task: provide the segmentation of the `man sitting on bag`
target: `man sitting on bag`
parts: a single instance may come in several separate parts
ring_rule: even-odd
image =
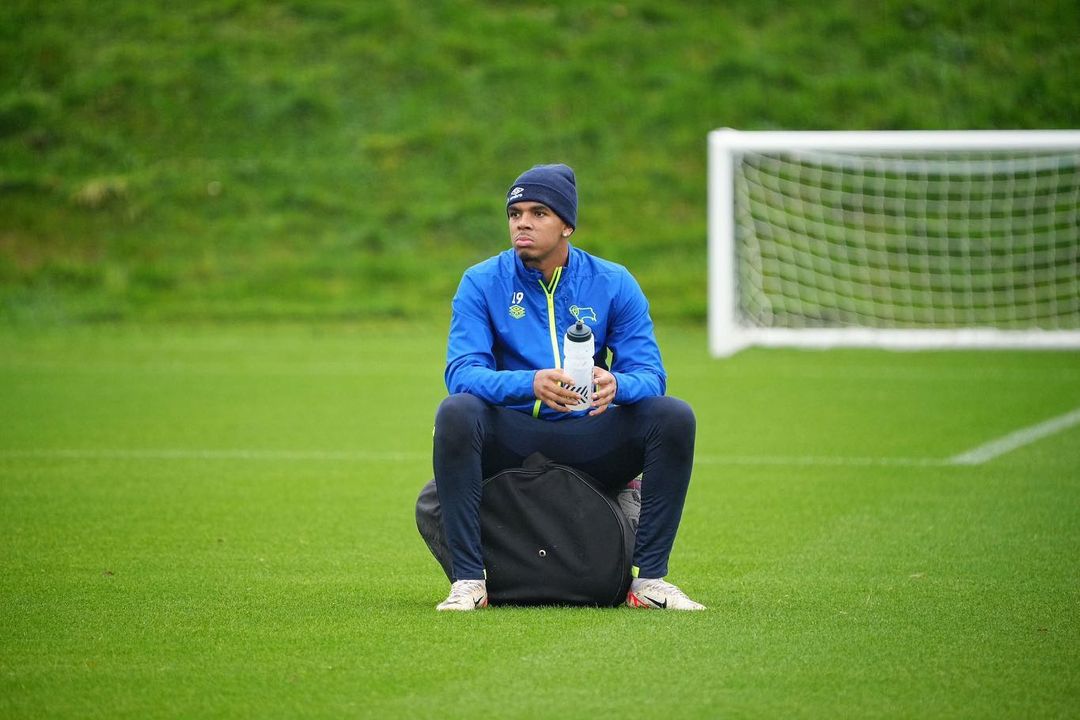
[[[479,515],[483,479],[503,469],[520,466],[526,457],[537,451],[556,462],[579,468],[614,491],[643,472],[641,512],[634,555],[634,576],[626,601],[632,607],[689,610],[705,609],[664,578],[691,476],[696,424],[692,409],[683,401],[665,396],[666,378],[646,298],[626,268],[593,256],[568,244],[577,224],[576,176],[567,165],[537,165],[519,176],[507,193],[506,206],[512,248],[466,270],[453,301],[444,380],[450,393],[436,414],[433,459],[435,478],[453,570],[450,594],[437,610],[471,610],[487,604]],[[566,328],[580,320],[589,325],[596,340],[595,388],[591,410],[570,411],[582,398],[570,389],[572,379],[562,370],[561,345]],[[609,372],[606,361],[608,349],[612,358]]]

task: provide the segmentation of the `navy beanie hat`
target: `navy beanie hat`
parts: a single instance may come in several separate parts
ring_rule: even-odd
[[[557,214],[562,220],[576,229],[577,201],[576,181],[573,170],[565,164],[545,164],[532,167],[517,178],[507,194],[506,206],[520,202],[531,201],[544,204]]]

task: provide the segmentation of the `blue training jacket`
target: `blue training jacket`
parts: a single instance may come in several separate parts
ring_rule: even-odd
[[[666,378],[646,299],[636,280],[623,266],[595,257],[570,245],[567,265],[557,269],[546,286],[541,272],[526,267],[511,248],[465,271],[453,301],[444,380],[450,393],[468,392],[492,404],[506,406],[549,420],[585,415],[589,410],[561,413],[544,406],[533,394],[533,381],[536,370],[563,367],[562,347],[565,330],[579,319],[590,326],[595,336],[596,365],[609,369],[617,379],[616,404],[627,404],[666,393]],[[607,361],[607,350],[611,351],[610,367]]]

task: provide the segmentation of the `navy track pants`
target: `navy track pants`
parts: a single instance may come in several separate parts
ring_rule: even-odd
[[[669,396],[651,397],[630,405],[611,406],[598,416],[551,421],[534,418],[522,412],[488,404],[472,394],[462,393],[447,396],[436,413],[433,458],[434,473],[455,580],[484,578],[479,516],[483,479],[503,469],[520,467],[526,457],[537,451],[555,462],[581,469],[612,490],[620,489],[642,472],[642,504],[634,556],[640,577],[664,577],[667,573],[667,565],[681,516],[693,464],[696,421],[689,404]]]

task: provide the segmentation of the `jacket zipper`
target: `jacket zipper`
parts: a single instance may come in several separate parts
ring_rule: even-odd
[[[546,296],[548,316],[548,326],[553,355],[556,369],[561,369],[561,359],[557,337],[554,298],[554,293],[561,277],[563,267],[559,266],[555,268],[549,287],[545,285],[542,276],[538,281]],[[538,398],[534,404],[532,416],[539,417],[541,402]]]

